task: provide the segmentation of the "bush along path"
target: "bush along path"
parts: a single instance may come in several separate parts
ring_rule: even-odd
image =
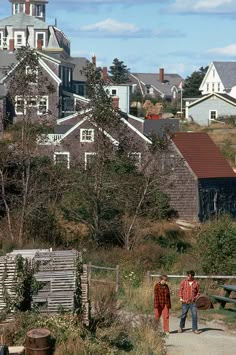
[[[175,316],[170,316],[170,334],[166,340],[167,355],[215,355],[234,354],[236,347],[236,332],[232,332],[228,331],[223,322],[213,321],[209,321],[205,323],[200,321],[198,328],[201,332],[199,335],[192,333],[191,328],[191,319],[186,321],[186,327],[183,333],[179,334],[178,331],[179,323],[179,319]]]

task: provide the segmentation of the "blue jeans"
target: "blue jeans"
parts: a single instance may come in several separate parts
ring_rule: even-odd
[[[192,303],[188,304],[183,303],[182,306],[182,312],[180,322],[180,327],[181,329],[185,328],[185,323],[186,319],[189,309],[190,309],[192,317],[192,329],[193,331],[197,330],[198,327],[197,322],[197,310],[196,303]]]

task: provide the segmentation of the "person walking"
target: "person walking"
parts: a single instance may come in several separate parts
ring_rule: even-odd
[[[168,278],[167,275],[162,275],[159,282],[155,285],[154,290],[154,307],[155,319],[159,320],[162,315],[163,323],[163,331],[167,334],[165,335],[169,335],[169,309],[171,308],[170,291],[168,286],[167,283]]]
[[[184,280],[180,283],[179,292],[180,302],[182,302],[182,311],[178,333],[182,333],[184,328],[185,328],[185,323],[186,319],[189,309],[190,309],[192,317],[192,329],[193,333],[198,334],[200,334],[200,331],[198,329],[197,310],[196,301],[197,299],[200,295],[200,288],[198,282],[194,279],[195,273],[193,270],[189,270],[191,271],[187,271],[187,276],[185,280]]]

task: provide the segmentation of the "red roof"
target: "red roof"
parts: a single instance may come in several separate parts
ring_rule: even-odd
[[[181,153],[188,164],[198,178],[207,178],[230,177],[236,177],[236,175],[231,167],[207,133],[199,132],[177,132],[174,137],[173,140],[176,146]]]

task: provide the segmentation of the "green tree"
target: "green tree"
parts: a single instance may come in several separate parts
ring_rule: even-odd
[[[199,70],[195,71],[189,76],[185,79],[184,83],[183,92],[183,97],[197,97],[201,95],[201,93],[199,90],[199,88],[204,77],[208,69],[208,67],[201,67]]]
[[[142,168],[137,168],[137,161],[131,159],[130,153],[139,151],[135,141],[120,116],[118,111],[113,108],[112,100],[104,90],[99,69],[88,63],[84,70],[87,77],[88,94],[90,99],[89,105],[90,109],[89,116],[95,127],[94,155],[92,160],[85,170],[83,165],[78,169],[70,170],[71,178],[70,188],[64,196],[62,203],[64,214],[67,218],[86,225],[91,235],[98,245],[107,243],[112,244],[120,243],[127,249],[132,249],[137,241],[137,223],[139,218],[149,216],[156,219],[164,216],[167,209],[167,200],[162,196],[159,175],[155,169],[150,169],[150,164],[156,161],[155,157],[156,149],[152,152],[146,149],[150,156]],[[107,136],[108,132],[117,141],[113,143]]]
[[[129,79],[128,75],[130,70],[124,63],[125,62],[118,60],[120,59],[115,58],[113,61],[112,65],[110,67],[109,73],[114,83],[119,84],[126,83],[130,80]]]
[[[236,226],[233,220],[228,216],[221,216],[217,221],[217,219],[211,222],[199,233],[197,243],[197,252],[199,256],[199,265],[201,265],[203,271],[208,274],[235,274],[236,270],[235,256],[236,254]]]
[[[3,239],[10,239],[22,246],[29,236],[28,234],[29,230],[38,230],[31,225],[29,229],[29,221],[38,221],[41,214],[39,211],[42,207],[47,208],[49,201],[53,200],[55,196],[55,184],[56,175],[51,167],[51,163],[49,159],[41,159],[39,156],[39,149],[38,142],[39,138],[47,133],[55,119],[52,112],[46,112],[42,99],[46,95],[55,94],[55,88],[44,73],[39,63],[38,55],[35,51],[28,48],[21,48],[15,54],[18,61],[17,67],[9,68],[8,77],[6,84],[8,89],[8,107],[12,106],[12,113],[17,109],[21,113],[17,118],[19,121],[12,125],[11,119],[5,123],[5,131],[0,143],[0,168],[1,210],[1,230]],[[40,119],[37,115],[37,109],[41,112]],[[47,216],[46,212],[43,216]],[[5,228],[4,232],[3,224]]]

